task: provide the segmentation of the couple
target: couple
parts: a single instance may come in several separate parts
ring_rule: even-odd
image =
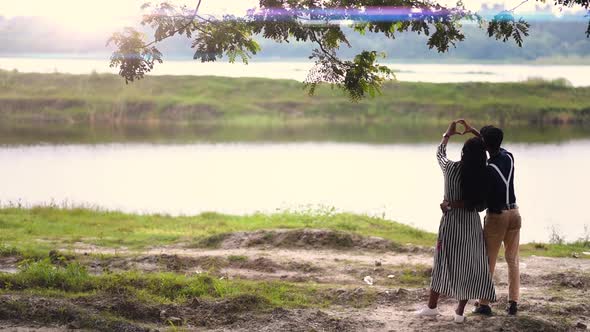
[[[516,315],[519,296],[519,275],[518,256],[521,221],[514,193],[514,159],[512,154],[501,148],[503,133],[501,129],[491,126],[486,126],[479,132],[468,124],[464,119],[452,121],[437,150],[437,158],[444,175],[445,185],[444,200],[440,207],[443,211],[435,254],[430,294],[428,305],[417,312],[419,316],[439,316],[437,305],[440,294],[460,300],[455,312],[455,322],[463,323],[465,319],[464,310],[469,299],[479,299],[473,312],[486,315],[492,314],[489,303],[496,300],[495,290],[492,278],[500,245],[504,242],[506,259],[509,273],[509,301],[508,314]],[[451,136],[468,134],[476,136],[467,140],[462,148],[461,161],[455,162],[448,159],[446,155],[446,146]],[[487,208],[483,231],[479,212]],[[457,132],[457,124],[464,125],[464,132]],[[491,156],[487,161],[486,149]]]

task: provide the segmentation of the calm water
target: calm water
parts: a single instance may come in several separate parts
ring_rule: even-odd
[[[21,145],[6,145],[0,148],[0,199],[3,204],[20,201],[24,205],[49,202],[96,205],[107,208],[135,212],[160,212],[174,214],[194,214],[206,211],[240,214],[258,211],[273,212],[277,209],[325,206],[335,207],[339,210],[378,215],[433,231],[437,230],[440,217],[438,204],[442,196],[442,175],[435,158],[436,143],[353,144],[349,143],[268,143],[119,144]],[[547,241],[552,225],[569,239],[575,239],[582,234],[584,225],[590,225],[590,215],[584,211],[587,204],[587,190],[590,186],[590,139],[581,139],[558,144],[509,143],[507,147],[516,155],[517,196],[524,219],[523,241]],[[456,144],[449,147],[450,158],[458,158],[460,146]]]
[[[590,66],[568,66],[556,65],[550,66],[522,65],[464,64],[391,64],[390,66],[399,71],[396,75],[397,79],[403,81],[446,82],[465,82],[472,81],[501,82],[520,81],[532,78],[540,78],[549,79],[566,78],[575,86],[590,86]],[[153,75],[210,75],[232,77],[254,77],[292,79],[303,81],[312,65],[312,62],[267,62],[253,61],[248,65],[220,62],[203,64],[196,61],[174,61],[168,60],[155,68]],[[108,55],[104,59],[30,58],[0,58],[0,69],[9,70],[17,69],[22,72],[33,72],[50,73],[57,72],[77,74],[87,74],[93,71],[100,73],[117,73],[117,69],[109,68],[108,63]]]

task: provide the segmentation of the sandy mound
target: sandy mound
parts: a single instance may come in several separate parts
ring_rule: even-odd
[[[294,248],[317,249],[337,249],[341,250],[350,249],[383,250],[408,251],[410,248],[405,247],[391,241],[377,237],[368,237],[344,232],[316,229],[303,229],[299,230],[265,230],[250,232],[240,232],[225,234],[221,234],[203,239],[196,244],[199,247],[213,247],[223,249],[232,249],[254,247],[271,247]]]

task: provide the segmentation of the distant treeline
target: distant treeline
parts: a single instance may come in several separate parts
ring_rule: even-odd
[[[177,76],[153,76],[126,86],[119,76],[108,74],[74,75],[62,74],[24,74],[16,72],[0,71],[0,117],[1,121],[85,123],[159,122],[182,123],[229,123],[255,126],[263,123],[276,122],[303,123],[340,122],[344,123],[411,122],[437,124],[453,117],[463,116],[482,121],[499,123],[540,124],[590,123],[590,88],[573,88],[563,80],[552,81],[532,80],[521,83],[458,83],[448,84],[393,82],[385,85],[381,96],[353,103],[339,91],[324,87],[319,89],[316,96],[308,96],[297,81],[244,78]]]
[[[561,64],[590,62],[590,39],[586,38],[585,32],[589,22],[580,20],[574,21],[565,19],[556,21],[531,22],[530,36],[526,37],[523,47],[518,47],[515,43],[498,41],[488,36],[486,31],[474,25],[463,26],[466,37],[464,42],[459,43],[447,53],[438,53],[434,50],[430,50],[427,45],[427,36],[410,33],[400,33],[393,39],[387,39],[377,34],[368,34],[363,36],[353,32],[348,32],[347,36],[350,40],[352,47],[341,46],[340,54],[344,57],[351,57],[357,54],[362,50],[371,50],[384,51],[390,61],[461,62],[541,62]],[[278,44],[263,39],[261,57],[294,58],[306,58],[316,45],[292,42],[287,44]],[[181,44],[177,41],[172,43],[170,53],[178,53],[182,52]]]
[[[349,48],[343,45],[340,51],[343,57],[350,57],[362,50],[386,51],[391,61],[446,61],[451,62],[472,61],[511,62],[520,61],[524,62],[537,61],[551,63],[590,62],[590,40],[585,35],[588,23],[587,18],[579,15],[531,22],[530,36],[525,39],[524,47],[519,48],[513,42],[505,43],[488,37],[486,31],[472,24],[467,24],[463,27],[467,38],[447,53],[441,54],[426,47],[426,36],[413,33],[401,33],[396,35],[394,39],[387,39],[379,35],[368,34],[364,36],[348,30],[347,35],[353,47]],[[108,32],[94,33],[86,33],[75,31],[65,31],[56,24],[41,18],[16,17],[9,19],[0,17],[0,55],[37,54],[57,53],[62,54],[94,54],[99,53],[108,54],[105,43],[109,36]],[[263,49],[256,59],[305,59],[315,47],[312,43],[298,43],[294,41],[281,44],[259,38]],[[160,47],[166,57],[192,59],[191,40],[181,37],[165,41]],[[151,31],[145,30],[147,35],[154,35]]]

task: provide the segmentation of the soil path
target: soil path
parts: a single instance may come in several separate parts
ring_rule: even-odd
[[[395,296],[401,291],[397,275],[401,269],[419,271],[431,267],[433,259],[432,254],[367,251],[359,250],[311,250],[274,248],[203,249],[191,249],[170,247],[149,250],[139,253],[146,256],[160,256],[164,255],[196,260],[214,257],[221,258],[234,257],[261,264],[225,266],[218,272],[227,278],[247,278],[259,280],[284,279],[297,282],[311,281],[360,289],[373,288],[379,292],[380,300],[368,307],[359,309],[341,305],[321,312],[336,321],[350,322],[351,326],[334,329],[370,331],[446,331],[451,330],[474,331],[533,331],[546,330],[565,331],[576,329],[576,324],[588,325],[590,321],[590,259],[531,257],[521,258],[520,269],[522,282],[521,289],[522,298],[520,302],[521,314],[516,318],[508,316],[503,310],[507,301],[507,267],[505,261],[499,260],[494,278],[499,299],[494,308],[496,314],[492,317],[481,317],[469,314],[467,324],[457,325],[451,321],[456,302],[452,299],[443,299],[440,304],[441,316],[431,319],[415,317],[412,313],[426,302],[427,296],[427,284],[422,287],[402,287],[403,296]],[[261,331],[284,330],[305,330],[304,322],[297,323],[297,318],[283,318],[269,321],[267,326],[257,326]],[[319,318],[313,310],[302,310],[297,314],[311,322]],[[109,251],[95,248],[77,249],[77,253],[113,253]],[[254,327],[247,323],[244,328],[233,326],[229,330],[247,331]],[[372,276],[375,285],[369,285],[363,280],[365,276]],[[318,322],[318,330],[333,330]],[[556,322],[556,317],[564,317]],[[194,270],[203,268],[198,266]]]
[[[432,255],[423,251],[414,253],[387,251],[318,249],[314,250],[265,247],[226,249],[192,249],[176,246],[157,248],[144,251],[117,250],[79,245],[77,249],[68,248],[68,252],[74,252],[77,257],[87,257],[85,262],[93,272],[100,273],[106,269],[119,270],[171,271],[188,274],[195,274],[207,271],[219,277],[261,280],[285,280],[295,282],[312,282],[324,284],[343,294],[343,301],[338,305],[325,309],[278,309],[263,316],[247,316],[227,326],[209,327],[211,331],[418,331],[500,331],[558,331],[581,330],[586,325],[590,325],[590,259],[531,257],[522,258],[520,264],[522,285],[520,307],[521,311],[517,317],[507,316],[503,309],[507,301],[507,271],[505,261],[498,262],[495,280],[499,302],[494,305],[495,315],[491,317],[469,315],[465,324],[459,326],[451,321],[456,300],[443,298],[440,303],[441,316],[431,319],[415,317],[412,313],[427,301],[429,274],[433,259]],[[377,299],[368,306],[356,308],[347,303],[347,299],[354,299],[355,294],[370,290],[377,291]],[[0,331],[27,331],[36,329],[20,324],[0,324]],[[422,277],[423,285],[404,285],[404,276]],[[0,259],[0,270],[11,271],[14,261]],[[40,331],[59,331],[60,327],[48,327]],[[373,280],[373,285],[367,284],[363,279],[369,275]],[[115,255],[106,259],[98,259],[99,254]],[[204,331],[201,327],[194,331]]]

